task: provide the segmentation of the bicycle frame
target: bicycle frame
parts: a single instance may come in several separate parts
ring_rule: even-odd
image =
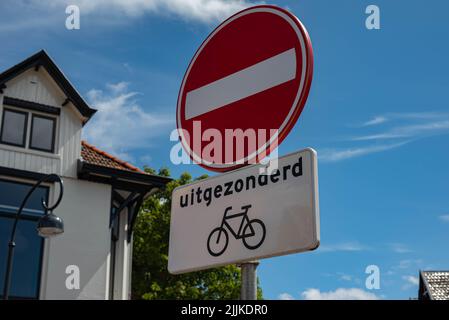
[[[252,236],[256,233],[255,232],[253,228],[249,222],[248,213],[249,208],[251,208],[251,205],[247,205],[240,207],[243,211],[239,213],[228,215],[228,213],[232,208],[232,206],[226,208],[224,214],[221,225],[222,230],[226,226],[227,228],[236,239],[241,239],[245,236]],[[233,230],[232,226],[227,222],[227,220],[239,217],[243,216],[237,233]],[[251,233],[247,235],[243,235],[242,232],[246,224],[249,224]],[[219,236],[218,234],[217,243],[218,243],[221,236],[221,230]]]

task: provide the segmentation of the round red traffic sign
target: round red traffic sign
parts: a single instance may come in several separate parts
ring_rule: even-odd
[[[181,85],[177,106],[177,126],[183,147],[194,161],[205,168],[215,171],[228,171],[248,163],[256,163],[277,147],[292,129],[304,107],[311,85],[313,69],[313,54],[309,35],[300,21],[290,12],[278,7],[267,5],[262,5],[246,9],[230,17],[216,28],[200,46],[189,65]]]

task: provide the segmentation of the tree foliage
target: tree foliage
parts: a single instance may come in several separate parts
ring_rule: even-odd
[[[235,265],[179,275],[172,275],[167,272],[171,198],[173,188],[192,182],[191,174],[185,173],[177,179],[170,182],[165,189],[157,192],[147,199],[143,204],[135,225],[133,248],[132,293],[133,299],[238,299],[240,295],[240,269]],[[169,169],[163,168],[157,174],[164,176],[170,176]],[[156,171],[150,168],[144,168],[149,173],[156,174]],[[258,287],[258,296],[262,299],[262,290]],[[202,179],[208,177],[204,175],[196,179]]]

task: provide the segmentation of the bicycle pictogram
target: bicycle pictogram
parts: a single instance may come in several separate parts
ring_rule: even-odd
[[[209,254],[216,257],[221,255],[227,248],[229,241],[229,237],[227,229],[231,232],[235,239],[242,239],[243,244],[247,249],[254,250],[261,246],[266,236],[266,229],[264,223],[259,219],[254,219],[250,220],[248,216],[248,211],[252,206],[249,204],[241,207],[242,212],[231,214],[227,214],[232,210],[232,206],[227,207],[224,212],[223,218],[220,226],[213,229],[208,237],[207,243],[207,247]],[[237,233],[231,226],[228,221],[242,216]]]

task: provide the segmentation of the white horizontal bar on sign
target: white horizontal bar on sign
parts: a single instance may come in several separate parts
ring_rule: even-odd
[[[187,120],[222,107],[294,79],[296,76],[296,58],[295,49],[292,48],[288,50],[230,75],[201,87],[187,93],[186,99],[185,116]]]

